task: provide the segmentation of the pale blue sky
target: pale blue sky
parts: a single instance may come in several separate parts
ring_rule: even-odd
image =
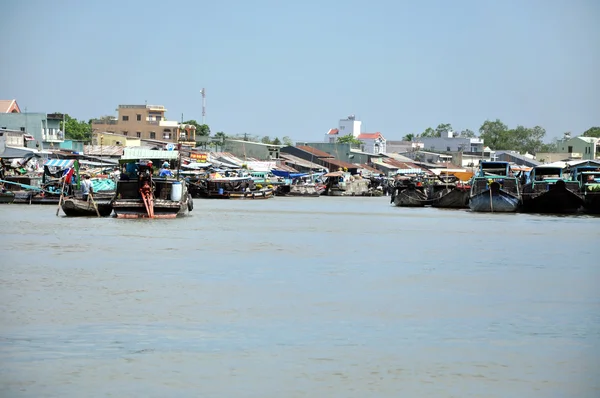
[[[476,131],[484,120],[499,118],[511,127],[519,124],[546,127],[550,139],[570,130],[577,135],[600,121],[600,0],[513,0],[331,1],[219,0],[145,1],[22,0],[2,3],[0,98],[17,99],[21,107],[40,112],[66,112],[82,120],[114,113],[118,104],[165,104],[169,119],[201,119],[201,87],[207,88],[207,122],[213,132],[293,137],[297,141],[321,140],[326,131],[349,114],[357,114],[367,132],[380,131],[390,140],[448,121],[457,130],[468,128]]]

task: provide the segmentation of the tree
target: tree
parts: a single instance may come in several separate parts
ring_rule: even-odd
[[[276,145],[281,145],[281,140],[280,142],[279,138],[276,137],[276,138],[272,140],[271,144]]]
[[[269,136],[265,136],[261,138],[261,142],[265,144],[271,144],[271,140]]]
[[[539,126],[536,126],[532,128],[528,128],[519,125],[514,129],[509,131],[510,140],[512,148],[508,149],[514,149],[520,152],[534,154],[540,150],[543,144],[543,138],[546,133],[545,129]]]
[[[479,129],[480,137],[484,140],[484,144],[495,150],[500,150],[511,149],[510,137],[508,127],[498,119],[494,121],[486,120]]]
[[[448,137],[448,132],[454,131],[453,130],[451,124],[447,123],[443,124],[440,124],[436,127],[435,132],[435,137]]]
[[[203,136],[210,136],[210,129],[208,125],[206,124],[200,124],[195,120],[192,120],[194,119],[183,122],[183,124],[189,124],[195,126],[196,130],[196,135]]]
[[[289,146],[293,146],[294,144],[294,143],[290,137],[286,136],[285,135],[282,139],[283,145]]]
[[[79,121],[75,118],[70,117],[68,114],[64,114],[64,126],[61,120],[60,125],[61,130],[65,132],[65,139],[77,140],[87,142],[91,141],[92,131],[91,122]],[[56,113],[59,115],[61,113]]]
[[[227,136],[224,132],[220,131],[220,132],[215,133],[214,138],[217,139],[221,139],[219,140],[224,141],[227,137]]]
[[[465,138],[472,138],[476,137],[476,135],[473,131],[469,129],[464,129],[466,130],[461,131],[459,136]]]
[[[402,140],[405,141],[409,141],[409,142],[413,141],[413,140],[415,137],[415,135],[411,133],[410,133],[406,135],[405,135]]]
[[[420,136],[423,138],[425,138],[440,137],[436,135],[436,131],[430,127],[428,127]]]
[[[340,143],[344,143],[355,144],[359,145],[363,142],[359,140],[352,135],[354,134],[348,134],[338,138],[337,142]]]
[[[584,137],[591,137],[600,138],[600,127],[595,126],[597,127],[592,127],[585,131],[583,134]]]

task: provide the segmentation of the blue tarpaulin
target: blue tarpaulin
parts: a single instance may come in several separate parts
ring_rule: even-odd
[[[64,169],[73,167],[75,160],[69,159],[48,159],[44,164],[44,166],[53,167],[58,167]]]
[[[308,175],[308,173],[293,173],[285,171],[275,170],[271,170],[271,173],[278,177],[289,178],[291,179],[296,178],[302,177]]]

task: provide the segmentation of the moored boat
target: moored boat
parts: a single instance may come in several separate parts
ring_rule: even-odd
[[[0,192],[0,204],[4,204],[13,203],[15,198],[15,194],[13,192],[6,190],[2,190],[2,192]]]
[[[523,212],[544,213],[575,213],[579,211],[584,204],[583,196],[579,193],[580,186],[579,182],[567,180],[564,175],[562,167],[541,165],[534,167],[529,178],[529,182],[522,187],[522,205],[521,209]]]
[[[508,162],[489,162],[485,161],[481,163],[478,173],[473,177],[469,200],[469,208],[474,212],[516,212],[520,204],[521,199],[518,179],[513,175]]]
[[[448,187],[436,192],[432,195],[431,202],[432,207],[462,209],[469,208],[470,185],[464,184],[456,184],[453,186]]]
[[[396,182],[395,188],[392,193],[391,201],[395,206],[404,207],[422,207],[431,204],[425,188],[421,182],[408,178],[398,179]]]
[[[104,217],[111,215],[112,211],[112,200],[101,199],[85,200],[73,197],[70,197],[63,200],[61,207],[66,216],[71,217],[99,216]]]
[[[121,159],[120,163],[126,167],[126,171],[121,173],[120,179],[117,183],[117,196],[112,202],[113,210],[117,218],[174,218],[185,215],[193,209],[193,200],[187,189],[185,182],[175,178],[154,176],[154,169],[151,159],[145,159],[138,161],[130,159]],[[156,154],[156,160],[164,159],[167,154]],[[170,152],[168,151],[156,151],[160,152]]]

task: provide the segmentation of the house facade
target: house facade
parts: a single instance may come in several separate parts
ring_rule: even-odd
[[[578,136],[561,141],[558,146],[559,152],[567,154],[571,159],[592,160],[600,158],[600,138]]]
[[[195,126],[183,124],[172,120],[167,120],[166,115],[167,109],[161,105],[119,105],[117,109],[118,115],[116,118],[112,117],[108,117],[92,120],[92,127],[93,131],[104,132],[116,134],[120,134],[127,137],[142,139],[160,140],[173,143],[178,142],[195,145],[196,138],[195,136],[196,130]]]
[[[454,132],[449,131],[446,137],[421,137],[418,141],[422,143],[425,150],[447,152],[469,152],[473,153],[482,152],[484,148],[484,141],[480,138],[453,137]]]
[[[20,109],[15,99],[11,100],[0,100],[0,113],[21,113]]]
[[[361,149],[364,153],[365,152],[372,154],[382,154],[387,152],[386,144],[386,140],[381,133],[377,132],[375,133],[363,133],[359,134],[356,138],[362,142]]]
[[[228,152],[241,159],[254,158],[262,161],[279,159],[280,150],[282,146],[241,140],[229,139],[225,139],[223,143],[223,152]]]
[[[122,134],[110,133],[103,133],[95,131],[92,134],[92,145],[117,145],[129,147],[137,146],[141,146],[141,139],[139,138],[126,136]]]
[[[5,130],[10,130],[19,131],[30,137],[29,141],[34,141],[27,147],[34,147],[42,149],[49,149],[58,148],[60,144],[64,141],[64,133],[60,128],[60,124],[62,120],[62,114],[26,113],[12,112],[10,113],[0,113],[0,129]]]
[[[351,115],[344,119],[339,120],[338,128],[334,128],[329,130],[325,136],[325,143],[335,143],[339,137],[345,136],[350,134],[356,138],[361,132],[362,121],[356,120],[355,115]]]

